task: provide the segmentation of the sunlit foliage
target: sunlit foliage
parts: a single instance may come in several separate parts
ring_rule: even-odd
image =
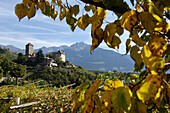
[[[170,104],[169,101],[170,96],[169,91],[169,84],[167,83],[169,78],[165,73],[170,67],[164,65],[169,62],[170,58],[169,49],[169,44],[168,46],[170,32],[169,31],[169,25],[168,21],[170,17],[170,0],[130,0],[133,7],[131,9],[128,4],[122,0],[78,0],[86,3],[86,4],[83,10],[87,12],[82,15],[79,4],[70,5],[68,0],[51,0],[51,3],[47,1],[43,0],[23,0],[22,3],[16,5],[15,12],[19,19],[20,20],[27,15],[28,19],[35,17],[36,11],[40,9],[43,14],[52,18],[55,20],[58,14],[60,20],[65,19],[67,24],[68,24],[73,32],[77,26],[84,31],[90,24],[91,26],[92,45],[90,51],[91,53],[94,49],[98,47],[103,40],[109,47],[118,50],[121,42],[120,37],[126,29],[130,34],[126,42],[126,53],[127,55],[130,51],[130,55],[135,62],[134,71],[140,72],[138,81],[133,81],[129,87],[125,85],[121,84],[121,81],[104,81],[104,90],[100,92],[97,90],[101,83],[100,79],[91,85],[85,84],[80,85],[76,90],[73,96],[73,107],[72,112],[76,112],[76,110],[80,109],[85,112],[107,112],[111,111],[117,113],[128,112],[133,113],[140,112],[144,113],[149,111],[153,111],[168,112],[166,104]],[[106,18],[107,10],[113,11],[119,18],[113,22],[107,24],[104,29],[102,27],[104,19]],[[146,70],[145,72],[141,71],[143,68],[144,65]],[[57,12],[56,7],[60,9]],[[135,45],[131,45],[132,41]]]

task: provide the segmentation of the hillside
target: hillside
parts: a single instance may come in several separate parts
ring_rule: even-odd
[[[76,43],[72,45],[69,47],[65,45],[58,47],[44,47],[37,49],[33,50],[36,52],[40,49],[42,49],[43,53],[46,54],[50,52],[55,52],[59,50],[61,50],[65,52],[66,56],[66,60],[67,60],[73,64],[75,65],[79,65],[89,70],[109,71],[117,70],[118,71],[133,71],[133,67],[134,63],[128,54],[124,56],[118,53],[111,50],[107,50],[100,48],[95,49],[95,50],[91,56],[90,51],[90,45],[80,42],[81,43]],[[12,51],[18,52],[22,52],[24,55],[24,50],[11,46],[5,46],[3,47],[8,48]]]

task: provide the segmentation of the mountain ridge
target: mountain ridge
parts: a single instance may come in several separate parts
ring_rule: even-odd
[[[39,49],[41,49],[42,50],[44,54],[48,54],[50,52],[56,52],[59,50],[64,51],[66,55],[66,60],[67,60],[73,64],[75,65],[79,65],[89,70],[109,71],[111,71],[115,70],[123,72],[126,71],[133,71],[134,62],[133,61],[130,57],[129,55],[124,55],[124,56],[119,53],[113,51],[100,48],[95,49],[91,56],[90,51],[90,49],[91,45],[89,45],[83,42],[78,42],[74,44],[73,44],[70,46],[63,45],[58,47],[54,46],[50,47],[46,47],[44,46],[40,48],[38,49],[34,49],[34,52],[38,52]],[[25,54],[25,50],[23,49],[18,48],[12,45],[10,45],[4,46],[0,44],[0,47],[5,48],[9,48],[10,50],[11,51]]]

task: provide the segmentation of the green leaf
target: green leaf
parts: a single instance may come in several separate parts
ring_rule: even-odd
[[[23,18],[28,14],[28,7],[22,3],[21,4],[17,4],[15,7],[15,13],[19,19],[19,21]]]
[[[147,34],[146,30],[145,32],[141,37],[142,40],[148,42],[151,38],[149,35],[145,35]]]
[[[129,88],[127,87],[120,87],[116,89],[111,92],[112,93],[111,100],[114,107],[114,110],[113,111],[117,113],[121,113],[125,111],[127,112],[131,109],[127,109],[129,108],[131,104],[131,100],[132,94]]]

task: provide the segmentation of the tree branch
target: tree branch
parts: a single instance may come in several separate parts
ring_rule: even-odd
[[[79,0],[87,4],[91,4],[97,6],[97,7],[101,7],[101,8],[109,10],[114,12],[123,14],[124,13],[130,10],[130,9],[125,8],[127,7],[118,6],[114,6],[110,8],[106,8],[103,3],[104,2],[95,2],[92,0]]]

